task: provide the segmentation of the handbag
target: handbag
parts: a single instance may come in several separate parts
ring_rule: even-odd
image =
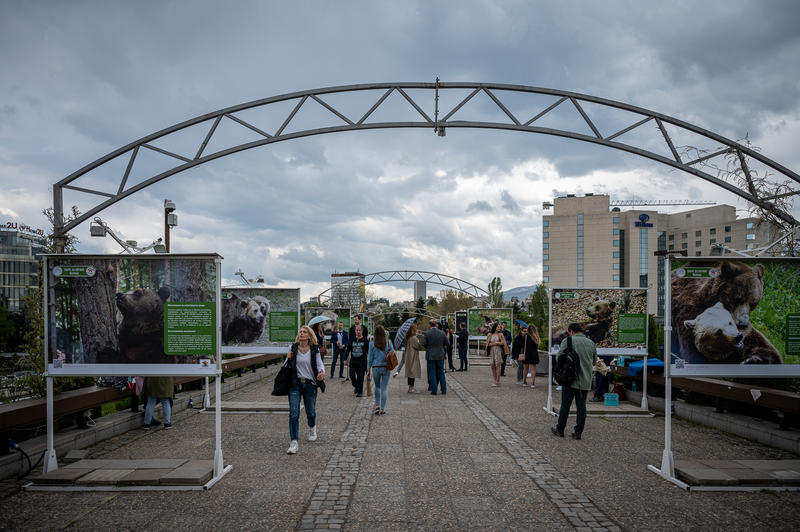
[[[396,355],[393,351],[388,351],[386,357],[385,362],[387,371],[390,371],[397,367],[398,361]]]
[[[293,378],[294,368],[289,364],[289,360],[281,367],[281,368],[276,376],[274,381],[272,395],[279,396],[287,396],[291,387]]]
[[[504,344],[503,346],[505,356],[510,354],[510,349],[507,342],[506,343],[504,339]]]
[[[371,380],[367,380],[366,383],[366,396],[372,396],[372,391]]]

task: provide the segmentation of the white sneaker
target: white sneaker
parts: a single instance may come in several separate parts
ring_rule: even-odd
[[[297,440],[292,440],[288,449],[287,450],[287,454],[296,454],[298,449],[298,444]]]
[[[535,386],[536,385],[532,384],[531,383],[530,388],[535,388]]]
[[[523,385],[525,384],[521,381],[517,381],[517,385]]]
[[[317,427],[316,425],[313,427],[311,427],[309,437],[308,435],[308,440],[311,441],[316,441],[317,439]]]

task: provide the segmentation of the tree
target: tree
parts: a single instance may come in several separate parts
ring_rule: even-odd
[[[543,345],[546,344],[546,340],[549,336],[549,296],[547,288],[544,283],[539,283],[530,296],[530,302],[528,306],[528,311],[526,315],[529,319],[525,321],[534,324],[537,328],[542,339],[542,344],[539,348],[544,348]]]
[[[452,290],[449,290],[444,293],[438,305],[438,312],[443,315],[447,315],[457,311],[471,308],[476,305],[473,298],[466,294]]]
[[[501,279],[498,277],[494,277],[488,285],[489,303],[489,308],[502,308],[504,305],[504,298]]]

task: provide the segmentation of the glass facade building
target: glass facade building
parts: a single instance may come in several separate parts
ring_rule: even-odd
[[[20,312],[23,307],[22,301],[29,291],[37,287],[40,264],[39,256],[44,252],[45,238],[42,236],[7,228],[0,228],[0,304],[10,312]]]

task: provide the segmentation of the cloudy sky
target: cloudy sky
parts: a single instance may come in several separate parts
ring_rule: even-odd
[[[391,2],[29,1],[0,0],[0,214],[3,220],[47,228],[41,210],[52,205],[52,185],[93,160],[150,133],[221,108],[295,91],[360,83],[456,81],[517,84],[581,92],[652,109],[738,140],[746,135],[769,157],[796,171],[800,168],[800,30],[800,3],[725,0],[696,2],[416,1]],[[172,233],[173,252],[217,252],[224,256],[224,278],[233,282],[237,268],[251,276],[264,275],[269,286],[301,287],[305,299],[327,288],[331,271],[427,270],[462,278],[483,287],[497,274],[507,289],[541,280],[541,203],[566,193],[609,193],[613,199],[703,199],[746,207],[736,196],[681,172],[619,151],[555,137],[501,131],[452,129],[441,139],[428,129],[373,130],[304,138],[250,150],[197,167],[142,190],[99,214],[123,238],[149,243],[163,233],[163,199],[175,201],[180,224]],[[90,238],[88,223],[75,228],[81,253],[117,253],[121,249],[110,239]],[[192,157],[207,125],[159,147]],[[241,117],[274,133],[291,106]],[[356,116],[368,109],[378,96],[336,100]],[[374,286],[375,295],[410,299],[411,285]],[[100,171],[88,183],[113,191],[119,182]],[[130,175],[133,181],[160,164],[156,152]],[[69,193],[64,203],[88,210],[84,195]],[[544,125],[568,127],[569,116],[554,115]],[[311,113],[297,116],[297,129],[318,119]],[[457,97],[443,94],[442,109],[453,108]],[[517,103],[530,116],[537,112],[530,101]],[[420,104],[432,115],[432,98],[423,95]],[[402,120],[388,109],[385,120]]]

